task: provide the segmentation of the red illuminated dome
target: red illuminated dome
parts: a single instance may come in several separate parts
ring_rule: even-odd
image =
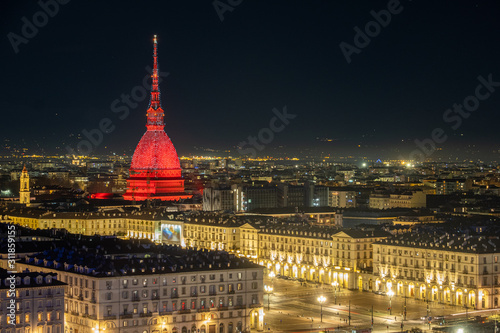
[[[131,169],[136,170],[179,169],[180,169],[179,159],[175,149],[170,139],[164,131],[149,131],[148,129],[141,139],[134,153],[131,165]]]
[[[152,76],[152,86],[150,103],[147,112],[147,130],[141,139],[133,155],[130,171],[130,176],[127,180],[127,189],[123,199],[140,201],[151,199],[158,199],[169,201],[191,198],[191,195],[184,193],[184,181],[182,177],[178,155],[170,139],[164,131],[164,112],[161,107],[160,98],[157,53],[157,40],[155,34],[154,39],[154,64]]]

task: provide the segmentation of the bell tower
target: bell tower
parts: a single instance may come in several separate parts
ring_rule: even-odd
[[[30,206],[30,194],[29,179],[29,175],[25,165],[24,165],[20,178],[20,203],[22,204],[26,204],[26,206]]]

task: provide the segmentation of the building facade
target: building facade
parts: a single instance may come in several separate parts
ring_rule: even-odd
[[[408,208],[419,208],[426,207],[426,194],[421,191],[417,191],[413,192],[410,192],[394,194],[371,194],[369,200],[369,208],[376,209]]]
[[[392,290],[396,296],[408,297],[467,308],[478,309],[497,308],[500,290],[499,278],[500,274],[499,270],[500,244],[498,237],[492,238],[482,236],[454,235],[444,234],[433,237],[426,237],[410,233],[377,242],[373,245],[375,290],[386,292]]]
[[[52,272],[43,273],[37,272],[27,272],[11,274],[5,268],[0,268],[0,333],[14,333],[18,332],[29,333],[64,333],[64,327],[65,318],[64,307],[64,296],[65,284],[59,281],[56,274]],[[15,290],[15,294],[12,294],[11,290]],[[11,279],[12,274],[16,277]]]
[[[74,261],[67,249],[54,249],[45,255],[39,254],[28,257],[17,265],[19,269],[29,269],[33,271],[47,272],[56,270],[61,280],[67,284],[64,307],[65,317],[65,333],[116,332],[126,333],[130,332],[187,333],[195,332],[212,333],[229,333],[263,329],[263,268],[248,261],[229,255],[218,252],[198,251],[186,251],[177,247],[163,248],[159,252],[146,254],[121,252],[109,257],[105,252],[85,247],[77,253],[83,260]],[[56,253],[60,255],[58,260],[51,260]],[[36,332],[49,333],[45,330]]]

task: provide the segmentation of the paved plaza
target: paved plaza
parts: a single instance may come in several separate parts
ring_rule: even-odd
[[[276,279],[266,279],[264,284],[273,286],[273,291],[270,297],[268,311],[268,294],[264,294],[265,316],[265,330],[272,332],[297,332],[350,331],[355,330],[360,331],[371,328],[373,307],[373,332],[400,332],[407,329],[418,328],[429,331],[429,325],[421,318],[429,316],[433,318],[431,322],[431,329],[440,326],[438,317],[444,317],[447,322],[465,320],[466,316],[466,309],[462,307],[451,306],[407,298],[406,303],[406,320],[402,320],[405,306],[405,299],[401,297],[390,297],[386,295],[379,295],[371,292],[353,291],[342,289],[335,294],[331,286],[303,283],[297,281]],[[491,311],[467,309],[468,318],[479,315],[489,315]],[[322,295],[326,299],[321,309],[318,299]],[[351,318],[349,323],[349,307]]]

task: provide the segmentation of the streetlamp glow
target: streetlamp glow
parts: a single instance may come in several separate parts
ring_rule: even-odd
[[[339,287],[339,283],[336,281],[335,280],[332,284],[333,287],[335,292],[335,305],[337,302],[337,288]]]
[[[389,290],[389,292],[387,294],[390,298],[389,310],[389,314],[392,315],[392,297],[394,294],[395,293],[391,290]]]
[[[270,296],[273,290],[273,287],[271,286],[266,285],[265,284],[264,289],[268,296],[268,311],[270,311]]]
[[[327,299],[323,296],[319,296],[321,297],[318,297],[318,302],[320,303],[321,309],[321,322],[322,324],[322,319],[323,315],[322,308],[323,304],[326,300]]]

